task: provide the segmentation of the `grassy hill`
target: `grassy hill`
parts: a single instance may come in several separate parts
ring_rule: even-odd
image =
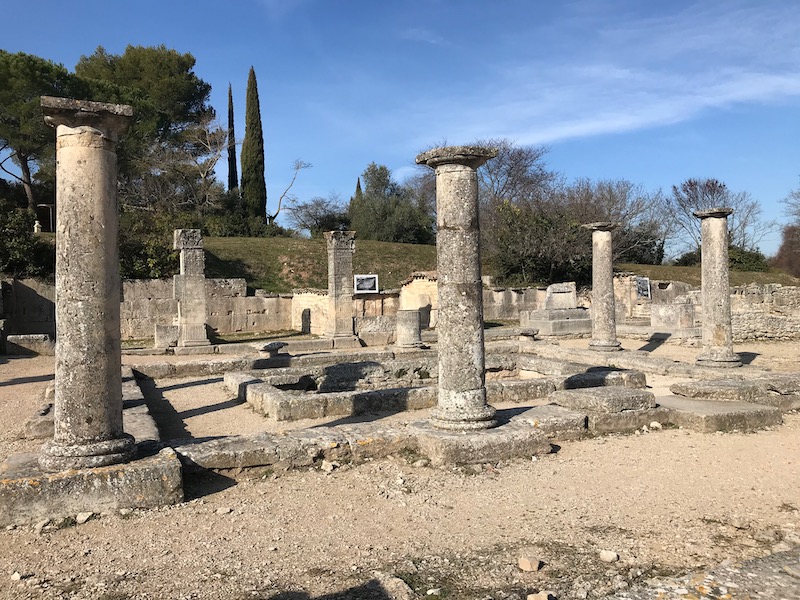
[[[203,239],[206,252],[206,277],[244,277],[251,288],[260,288],[279,293],[301,288],[327,289],[327,254],[324,240],[316,240],[285,238],[220,238],[208,237]],[[357,239],[354,257],[354,272],[364,274],[378,274],[381,289],[396,289],[414,271],[432,270],[436,268],[436,247],[431,246],[380,242]],[[658,280],[676,280],[700,286],[700,267],[621,264],[615,266],[616,271],[628,272]],[[750,283],[779,283],[785,285],[800,285],[800,280],[781,272],[743,272],[731,271],[730,276],[731,285],[744,285]]]
[[[260,288],[279,293],[301,288],[327,289],[327,252],[324,240],[317,239],[271,238],[222,238],[206,237],[203,242],[206,253],[206,277],[244,277],[250,287]],[[434,270],[436,266],[436,246],[389,243],[357,239],[353,260],[355,274],[378,274],[380,289],[396,289],[412,272],[420,270]]]
[[[629,272],[655,280],[681,281],[699,287],[701,283],[701,276],[700,267],[682,267],[666,265],[652,265],[620,264],[615,266],[615,272]],[[739,286],[754,283],[760,284],[775,283],[790,286],[800,286],[800,279],[787,274],[781,271],[774,270],[767,272],[754,272],[730,271],[730,286]]]

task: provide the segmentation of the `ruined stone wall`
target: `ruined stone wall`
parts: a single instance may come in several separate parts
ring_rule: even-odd
[[[791,340],[800,339],[800,287],[775,284],[740,286],[731,288],[731,303],[733,336],[735,341],[760,340]]]
[[[310,322],[310,330],[303,333],[310,333],[314,335],[325,335],[328,318],[328,298],[327,291],[323,290],[296,290],[293,295],[290,311],[291,311],[290,324],[292,330],[300,331],[304,331],[303,321]],[[305,311],[308,311],[305,318],[303,315]]]
[[[483,288],[484,321],[515,321],[519,319],[520,311],[536,310],[543,304],[546,291],[535,288],[521,288],[517,289],[505,288],[495,288],[489,289]]]

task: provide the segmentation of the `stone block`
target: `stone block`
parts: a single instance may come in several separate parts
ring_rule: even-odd
[[[552,447],[543,431],[511,423],[491,429],[472,432],[453,432],[437,429],[426,422],[414,424],[410,426],[417,438],[419,452],[427,457],[433,466],[441,466],[451,464],[475,464],[500,461],[514,458],[544,455],[552,452]]]
[[[178,342],[178,325],[155,324],[154,329],[154,348],[167,348],[176,346]]]
[[[54,473],[41,472],[36,454],[15,455],[0,465],[0,526],[24,524],[47,518],[61,518],[89,511],[97,513],[118,510],[122,508],[151,508],[179,503],[183,500],[181,465],[173,449],[165,448],[156,455],[137,459],[126,463],[90,469],[76,469]]]
[[[585,413],[578,412],[553,404],[534,407],[512,418],[511,422],[530,426],[545,433],[548,437],[561,440],[572,440],[582,438],[586,433],[586,423],[587,417]]]
[[[290,469],[312,465],[317,451],[309,452],[300,441],[290,436],[272,435],[264,432],[250,435],[232,436],[212,439],[188,440],[176,443],[174,448],[185,468],[191,471],[207,469],[242,469],[269,466]]]
[[[575,282],[565,282],[552,284],[547,287],[545,301],[545,309],[573,309],[577,308],[577,295]]]
[[[644,427],[655,421],[662,424],[670,422],[671,411],[662,407],[642,410],[629,410],[613,413],[587,413],[587,427],[590,432],[596,434],[623,433],[631,433]]]
[[[771,426],[778,425],[782,422],[782,413],[780,409],[773,407],[730,401],[724,402],[702,399],[696,399],[678,396],[666,396],[657,398],[660,406],[670,411],[670,423],[685,428],[704,433],[720,431],[751,431]]]
[[[555,390],[555,385],[553,381],[549,379],[527,379],[523,380],[500,380],[487,383],[487,400],[490,404],[505,402],[518,403],[529,403],[542,398],[546,397]]]
[[[521,370],[531,371],[545,375],[572,375],[587,372],[589,365],[570,361],[543,357],[529,354],[520,354],[517,360],[517,367]]]
[[[18,335],[6,335],[6,353],[10,355],[31,355],[36,354],[40,355],[55,356],[55,343],[50,335],[46,334],[20,334]]]
[[[691,398],[721,401],[752,402],[762,396],[767,395],[765,390],[759,383],[733,379],[721,379],[717,380],[697,380],[673,383],[669,389],[674,394]]]
[[[602,367],[593,367],[586,372],[570,376],[564,379],[561,385],[557,386],[560,389],[576,389],[607,386],[616,386],[634,389],[642,389],[646,388],[646,377],[643,372],[634,370],[606,368]]]
[[[650,391],[620,387],[602,387],[596,388],[561,390],[553,393],[547,398],[552,402],[575,411],[583,411],[601,413],[618,413],[623,411],[640,410],[655,408],[656,404],[654,395]]]
[[[202,234],[200,229],[177,229],[173,231],[174,239],[174,249],[178,250],[195,249],[203,249],[203,243]]]

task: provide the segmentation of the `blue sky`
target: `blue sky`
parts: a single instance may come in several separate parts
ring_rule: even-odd
[[[254,65],[258,80],[265,139],[270,210],[291,177],[291,165],[297,157],[314,165],[301,173],[294,190],[300,201],[337,192],[347,201],[362,170],[372,161],[389,166],[398,180],[414,172],[414,156],[436,143],[465,144],[480,138],[509,138],[519,143],[548,145],[547,164],[568,178],[626,178],[649,189],[668,189],[689,177],[716,177],[735,191],[746,191],[762,204],[765,217],[786,221],[780,200],[800,185],[800,3],[795,0],[714,0],[690,1],[582,0],[572,1],[504,0],[348,1],[344,0],[138,1],[125,2],[40,0],[35,3],[5,3],[2,49],[32,53],[73,68],[79,58],[102,44],[111,53],[122,53],[126,45],[164,45],[196,56],[195,73],[213,86],[212,103],[221,119],[226,117],[228,83],[233,87],[238,137],[244,134],[244,100],[248,69]],[[775,253],[780,239],[777,233],[761,244],[765,254]]]

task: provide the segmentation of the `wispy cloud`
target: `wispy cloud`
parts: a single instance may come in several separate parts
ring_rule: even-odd
[[[436,46],[445,46],[449,44],[443,37],[425,28],[409,28],[399,32],[398,37],[401,39],[414,42],[420,42]]]
[[[525,143],[547,143],[566,139],[662,126],[691,119],[704,111],[746,103],[768,103],[800,98],[800,4],[772,2],[757,6],[740,2],[724,3],[698,3],[679,13],[662,16],[601,18],[598,14],[582,15],[583,25],[595,32],[568,55],[547,57],[523,56],[521,60],[496,65],[496,72],[482,74],[483,85],[442,98],[432,110],[430,125],[435,133],[461,138],[506,136]]]

